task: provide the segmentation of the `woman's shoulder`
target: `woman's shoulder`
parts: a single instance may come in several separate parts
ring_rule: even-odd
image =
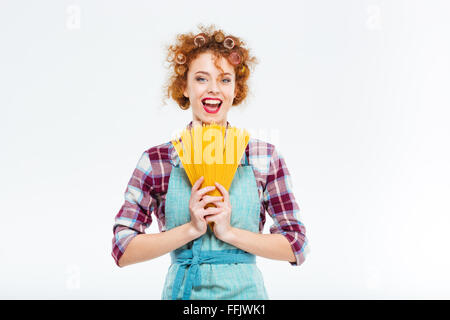
[[[246,150],[246,155],[248,160],[248,164],[252,166],[255,169],[261,174],[267,174],[269,171],[272,158],[275,152],[275,145],[266,141],[260,139],[254,138],[250,138]]]
[[[256,138],[250,137],[246,150],[247,154],[249,157],[256,156],[267,156],[271,157],[275,151],[275,145],[266,141]]]
[[[142,155],[141,159],[145,159],[149,164],[153,168],[159,168],[158,172],[164,170],[166,171],[176,162],[175,155],[176,152],[171,142],[172,141],[168,141],[151,147],[145,150]]]
[[[169,160],[172,152],[173,146],[170,141],[169,142],[165,142],[158,145],[153,146],[149,148],[144,151],[149,157],[151,161],[154,161]]]

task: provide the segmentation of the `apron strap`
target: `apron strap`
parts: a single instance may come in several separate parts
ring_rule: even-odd
[[[213,264],[221,264],[244,263],[249,264],[256,263],[256,259],[255,255],[249,253],[239,249],[221,250],[207,250],[201,251],[201,245],[203,240],[203,236],[194,241],[192,249],[188,250],[176,250],[171,252],[172,263],[180,264],[179,268],[174,281],[172,293],[172,300],[176,300],[177,296],[182,284],[184,274],[187,268],[187,273],[182,300],[189,300],[191,294],[192,288],[201,284],[201,279],[199,265],[204,263]]]

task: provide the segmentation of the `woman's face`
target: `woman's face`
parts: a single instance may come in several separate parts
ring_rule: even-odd
[[[222,125],[226,125],[227,119],[227,114],[231,107],[235,96],[235,74],[233,66],[224,57],[220,57],[218,63],[223,70],[223,74],[214,64],[214,57],[209,51],[201,54],[194,60],[190,62],[187,78],[187,86],[184,91],[184,96],[189,98],[192,110],[194,123],[210,123],[214,122]]]

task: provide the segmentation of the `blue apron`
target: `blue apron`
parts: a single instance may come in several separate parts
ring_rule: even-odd
[[[255,262],[255,256],[216,238],[208,226],[205,234],[170,253],[172,262],[167,273],[162,294],[162,300],[188,299],[197,300],[268,299],[262,275]],[[234,227],[257,233],[259,232],[260,202],[254,174],[251,166],[246,165],[238,167],[229,191],[232,210],[230,223]],[[190,222],[189,203],[191,192],[191,185],[184,169],[180,167],[172,167],[165,205],[165,221],[167,230]]]

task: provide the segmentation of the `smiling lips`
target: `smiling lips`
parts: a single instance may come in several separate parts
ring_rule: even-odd
[[[223,101],[217,98],[205,98],[201,100],[203,105],[204,110],[209,113],[217,113],[220,109],[222,102]]]

